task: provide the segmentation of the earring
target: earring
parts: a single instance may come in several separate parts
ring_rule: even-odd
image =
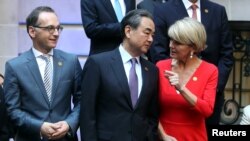
[[[191,52],[190,57],[191,60],[193,57],[193,52]]]

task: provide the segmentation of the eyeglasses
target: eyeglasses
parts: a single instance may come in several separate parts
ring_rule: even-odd
[[[63,27],[61,26],[53,27],[55,26],[50,25],[45,27],[38,26],[34,26],[32,27],[39,28],[43,29],[47,31],[51,34],[52,34],[56,31],[54,30],[57,30],[59,34],[60,34],[63,29]]]

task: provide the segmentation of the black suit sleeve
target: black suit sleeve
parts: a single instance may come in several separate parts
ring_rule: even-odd
[[[80,122],[81,140],[84,141],[97,141],[97,137],[96,120],[96,106],[97,100],[96,102],[97,94],[99,89],[100,81],[100,73],[98,67],[98,66],[95,62],[91,57],[89,57],[84,66],[83,72],[82,75],[82,91],[80,117]]]
[[[108,39],[116,37],[117,38],[121,38],[120,25],[120,23],[116,20],[111,18],[108,12],[107,13],[107,9],[100,1],[96,2],[96,0],[81,0],[81,10],[82,24],[83,24],[86,35],[91,39]]]
[[[7,125],[8,119],[6,109],[4,101],[3,92],[2,86],[0,84],[0,141],[7,141],[9,140],[9,136],[8,123]]]
[[[159,97],[158,93],[159,95],[158,86],[158,78],[156,75],[157,80],[154,88],[156,88],[152,91],[154,91],[154,96],[153,94],[152,100],[150,106],[150,108],[152,109],[148,110],[152,112],[149,112],[149,116],[150,118],[149,122],[150,130],[150,134],[148,136],[148,140],[151,141],[155,141],[159,140],[158,131],[159,115]],[[157,76],[158,74],[158,68],[157,70]]]

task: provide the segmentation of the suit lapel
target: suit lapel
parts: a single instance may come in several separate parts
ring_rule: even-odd
[[[52,103],[55,96],[59,82],[60,82],[60,78],[62,77],[61,75],[62,69],[64,65],[64,62],[60,55],[58,54],[57,50],[54,49],[53,62],[53,79],[52,94],[51,101]]]
[[[176,19],[181,19],[185,17],[188,17],[188,14],[186,9],[182,1],[180,0],[176,0],[172,2],[174,2],[174,6],[177,8],[173,8],[177,11],[175,11],[176,13],[176,15],[180,16]]]
[[[135,5],[137,4],[133,3],[129,3],[131,2],[128,0],[123,1],[125,2],[126,9],[125,13],[128,13],[130,10],[135,9]]]
[[[146,65],[145,60],[144,61],[141,57],[140,59],[141,66],[142,78],[142,87],[137,103],[135,107],[136,108],[139,106],[140,102],[143,98],[144,96],[147,92],[147,87],[149,87],[149,78],[150,76],[148,75],[149,67]]]
[[[43,96],[47,103],[48,105],[49,103],[48,97],[44,86],[44,84],[42,78],[40,74],[40,73],[36,59],[31,49],[30,49],[27,54],[27,58],[28,60],[27,64],[28,68],[30,71],[30,72],[35,80],[37,85],[42,93]]]
[[[110,0],[100,0],[103,4],[105,8],[106,8],[108,12],[114,19],[118,21],[118,20],[115,13],[114,9]]]
[[[123,92],[125,92],[124,95],[125,93],[125,98],[129,104],[132,109],[133,109],[132,103],[131,100],[129,88],[128,83],[128,79],[127,79],[123,64],[119,50],[119,48],[118,48],[113,51],[113,54],[115,55],[112,55],[111,60],[111,67],[117,79],[119,84],[121,87]]]
[[[212,10],[208,4],[205,0],[201,0],[200,3],[201,1],[201,20],[202,24],[206,27],[208,27],[209,21],[214,21],[210,19],[212,18],[211,15]]]

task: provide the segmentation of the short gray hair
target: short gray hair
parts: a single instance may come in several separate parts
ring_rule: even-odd
[[[194,48],[196,54],[197,53],[198,53],[205,49],[206,45],[206,38],[207,38],[205,29],[203,25],[201,23],[194,19],[187,17],[185,18],[177,21],[172,25],[171,25],[168,31],[168,34],[170,38],[182,44],[189,45]]]

